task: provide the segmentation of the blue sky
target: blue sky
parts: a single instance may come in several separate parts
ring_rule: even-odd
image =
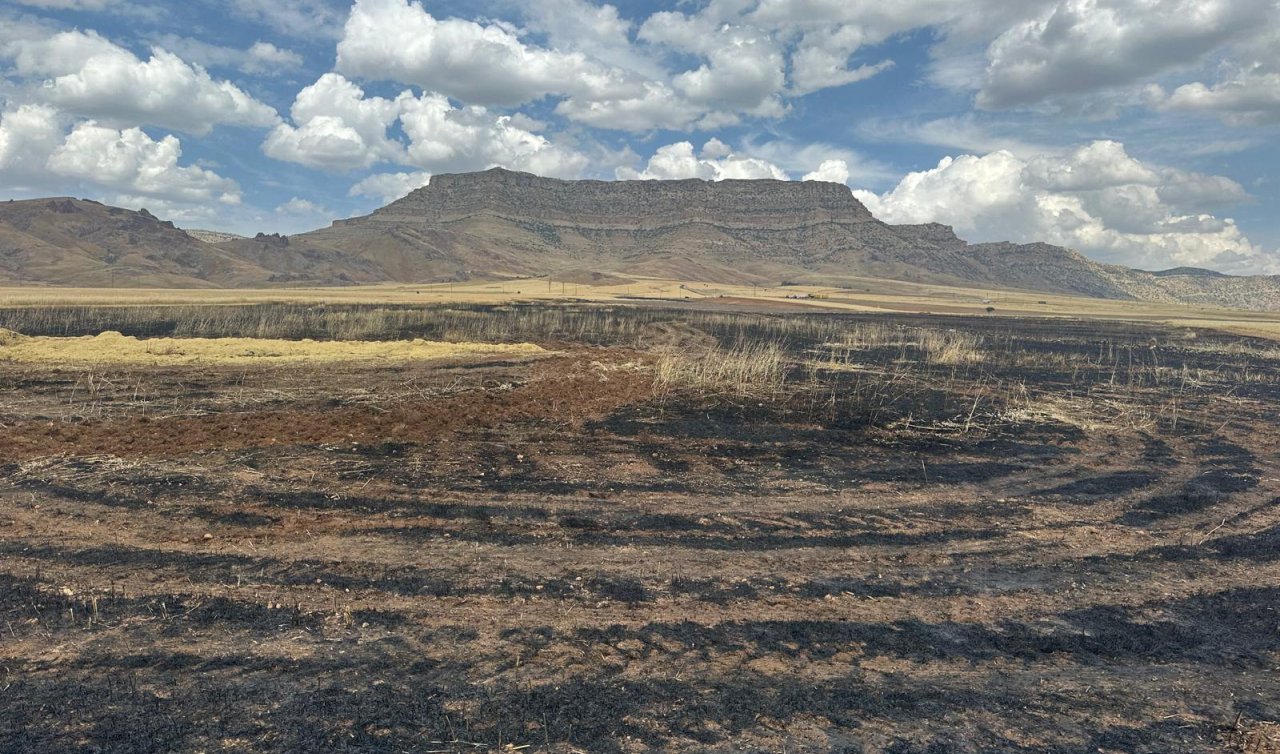
[[[1240,273],[1280,273],[1280,186],[1280,3],[1268,0],[736,0],[595,3],[590,0],[357,0],[191,0],[179,4],[139,0],[0,0],[0,199],[69,194],[151,211],[180,225],[240,232],[297,232],[371,210],[427,182],[430,175],[500,166],[564,178],[771,178],[844,182],[876,215],[892,223],[943,221],[968,240],[1050,241],[1103,261],[1153,269],[1189,264]]]

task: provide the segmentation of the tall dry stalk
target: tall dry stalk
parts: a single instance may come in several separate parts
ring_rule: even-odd
[[[738,397],[761,397],[774,395],[781,391],[786,377],[787,365],[784,346],[776,342],[754,343],[750,342],[726,349],[717,347],[696,353],[674,349],[667,349],[660,353],[655,366],[655,389],[661,395],[689,392],[708,394],[726,394]]]
[[[951,330],[920,329],[918,337],[919,346],[927,361],[933,364],[953,366],[982,363],[985,353],[981,350],[982,338],[975,334]]]

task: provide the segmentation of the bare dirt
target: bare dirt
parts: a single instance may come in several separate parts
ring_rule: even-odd
[[[646,351],[557,345],[565,354],[534,363],[336,364],[268,369],[120,367],[87,380],[83,369],[0,363],[0,750],[7,752],[356,751],[1272,752],[1280,719],[1280,411],[1280,364],[1249,356],[1161,346],[1160,363],[1194,370],[1191,387],[1129,388],[1123,400],[1151,407],[1153,421],[1070,422],[1024,408],[1021,421],[955,416],[922,400],[888,420],[821,410],[795,397],[654,396]],[[1141,355],[1150,333],[1100,332],[1081,324],[1032,328],[1015,347],[1038,357],[1005,374],[998,365],[952,371],[951,390],[1083,392],[1084,373],[1069,358],[1121,340]],[[1105,409],[1109,387],[1095,374],[1093,400]]]

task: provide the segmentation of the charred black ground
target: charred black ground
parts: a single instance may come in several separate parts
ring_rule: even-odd
[[[0,310],[0,327],[36,334],[202,335],[533,340],[559,352],[545,361],[225,369],[0,366],[0,750],[18,752],[107,751],[724,751],[984,752],[1274,751],[1280,712],[1280,435],[1280,346],[1264,340],[1130,324],[1047,320],[694,312],[650,308],[512,307],[147,310]],[[742,368],[712,375],[688,367],[710,359]]]

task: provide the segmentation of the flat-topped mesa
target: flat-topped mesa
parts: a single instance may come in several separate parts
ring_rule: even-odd
[[[695,179],[656,181],[565,181],[495,168],[481,173],[433,175],[430,184],[375,212],[369,219],[380,221],[446,223],[482,214],[533,219],[543,223],[620,228],[665,226],[693,222],[734,227],[792,227],[820,222],[859,223],[873,220],[869,211],[855,199],[847,187],[835,183],[767,180],[729,180],[714,182]]]

